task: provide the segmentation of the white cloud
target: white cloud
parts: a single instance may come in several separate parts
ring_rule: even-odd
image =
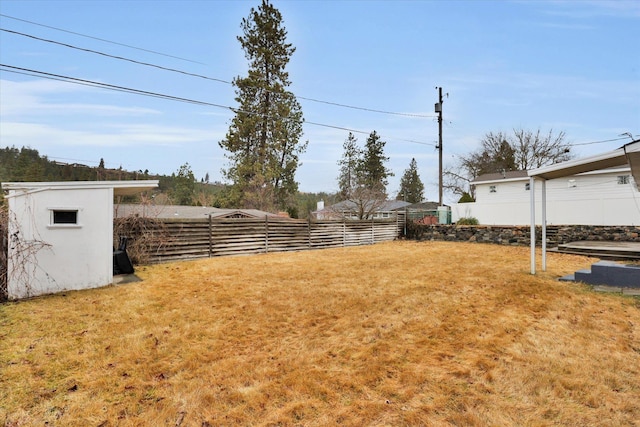
[[[93,103],[63,102],[49,100],[55,97],[93,93],[96,90],[85,86],[80,86],[49,80],[41,80],[18,82],[7,80],[0,80],[0,107],[3,117],[11,116],[58,115],[76,116],[80,114],[84,115],[113,116],[122,116],[160,114],[159,111],[147,108],[133,107],[125,107],[105,104]]]
[[[25,122],[3,122],[1,132],[2,144],[12,144],[12,141],[19,141],[20,146],[29,146],[35,148],[57,146],[80,146],[87,147],[92,146],[113,147],[138,145],[159,146],[180,146],[186,143],[216,141],[220,135],[206,129],[197,129],[143,124],[133,125],[115,125],[87,130],[71,130],[55,126]]]
[[[559,16],[576,19],[592,18],[602,16],[627,18],[640,17],[640,3],[636,0],[599,0],[583,1],[577,2],[573,0],[568,1],[557,1],[540,3],[546,6],[545,13],[550,15]]]

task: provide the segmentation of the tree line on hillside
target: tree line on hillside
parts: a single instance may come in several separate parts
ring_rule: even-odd
[[[231,192],[229,186],[218,182],[208,182],[208,176],[197,181],[188,163],[183,164],[178,170],[170,175],[151,174],[147,171],[127,171],[121,167],[117,169],[105,168],[103,159],[97,167],[77,163],[69,164],[51,160],[34,149],[25,147],[19,149],[15,147],[0,148],[0,182],[31,182],[133,180],[151,179],[159,181],[159,187],[144,196],[127,196],[120,199],[121,203],[137,203],[144,199],[148,200],[152,199],[154,204],[171,204],[201,206],[224,208],[242,208],[228,196]],[[319,199],[332,204],[335,200],[335,195],[323,192],[317,193],[297,193],[293,197],[294,201],[288,211],[291,216],[297,218],[307,218],[310,212],[315,210]],[[5,199],[0,197],[0,206]]]
[[[157,193],[158,199],[168,203],[198,204],[198,199],[207,200],[207,198],[200,195],[207,187],[211,187],[210,193],[220,192],[221,184],[210,184],[205,186],[204,182],[200,183],[193,182],[187,185],[192,191],[189,200],[180,199],[184,192],[184,177],[181,173],[185,167],[181,167],[180,171],[169,176],[163,175],[151,174],[148,170],[128,171],[121,167],[117,169],[105,168],[103,158],[97,167],[76,163],[67,163],[51,160],[45,155],[41,155],[37,150],[27,147],[19,148],[11,147],[0,148],[0,182],[41,182],[64,181],[82,181],[139,180],[154,179],[159,181],[159,187]],[[135,196],[127,196],[126,201],[136,201],[140,199]]]

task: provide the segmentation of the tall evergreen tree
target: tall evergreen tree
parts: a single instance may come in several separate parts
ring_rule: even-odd
[[[412,158],[408,169],[405,170],[400,182],[400,189],[396,199],[399,200],[403,200],[410,203],[420,203],[424,198],[424,186],[418,174],[416,158]]]
[[[385,167],[385,163],[390,159],[384,155],[384,149],[386,142],[382,141],[375,130],[369,136],[366,142],[363,158],[361,166],[362,170],[362,177],[364,186],[376,192],[386,195],[386,186],[388,183],[388,177],[393,176],[393,173]]]
[[[352,195],[355,189],[359,184],[359,174],[361,169],[362,157],[362,151],[357,145],[357,138],[350,132],[343,145],[343,155],[341,159],[338,163],[340,167],[340,174],[338,179],[339,189],[339,196],[341,200],[348,200]]]
[[[345,203],[339,204],[339,209],[336,213],[347,214],[351,217],[355,216],[359,219],[370,219],[380,207],[385,204],[387,196],[386,192],[387,178],[393,175],[384,165],[388,158],[384,154],[384,148],[385,142],[381,140],[377,133],[373,131],[368,138],[364,149],[360,149],[357,145],[357,139],[350,133],[343,146],[344,150],[343,157],[338,163],[340,167],[340,173],[338,180],[340,188],[339,199]]]
[[[301,142],[303,118],[301,107],[296,98],[287,88],[290,84],[289,74],[284,70],[296,48],[286,41],[287,32],[282,23],[282,17],[279,11],[266,0],[256,9],[252,8],[248,18],[243,19],[241,26],[243,33],[238,39],[249,62],[249,69],[247,77],[236,77],[233,82],[236,87],[236,100],[239,104],[225,139],[218,144],[227,151],[229,166],[223,172],[225,177],[233,183],[230,203],[267,210],[285,209],[297,192],[298,184],[295,180],[295,172],[300,164],[299,157],[306,149],[306,142]]]

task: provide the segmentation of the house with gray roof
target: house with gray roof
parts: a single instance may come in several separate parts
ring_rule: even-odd
[[[210,216],[214,219],[248,218],[283,217],[281,215],[254,209],[225,209],[212,207],[194,206],[167,205],[145,204],[116,204],[114,207],[114,218],[120,218],[134,216],[163,219],[188,219],[207,218]]]
[[[386,200],[382,201],[370,200],[361,201],[349,200],[340,202],[328,207],[322,207],[311,213],[315,218],[320,220],[335,219],[346,219],[350,220],[367,219],[386,219],[393,218],[395,214],[406,206],[410,205],[410,203],[396,200]]]

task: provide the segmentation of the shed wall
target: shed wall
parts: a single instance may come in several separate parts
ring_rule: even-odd
[[[113,188],[94,189],[41,189],[24,194],[19,191],[11,191],[9,197],[9,209],[13,216],[9,223],[10,243],[8,269],[8,299],[16,299],[69,290],[76,290],[103,286],[113,283],[112,250],[113,223],[112,219],[113,201]],[[77,224],[52,224],[53,210],[77,210]]]

